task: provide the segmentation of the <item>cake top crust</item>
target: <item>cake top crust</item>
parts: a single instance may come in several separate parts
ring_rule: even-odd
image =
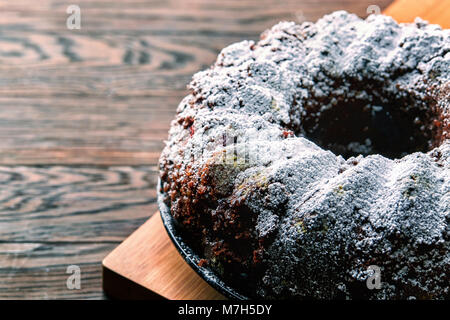
[[[397,24],[391,17],[371,14],[365,21],[344,11],[337,11],[313,23],[281,22],[262,34],[259,42],[243,41],[229,46],[222,50],[212,68],[195,74],[190,85],[191,92],[180,104],[161,158],[161,169],[183,175],[189,170],[200,182],[205,166],[212,168],[208,172],[216,201],[212,212],[226,203],[231,208],[237,203],[248,209],[255,218],[254,238],[271,240],[264,259],[266,269],[257,293],[258,297],[307,296],[313,292],[316,298],[330,298],[338,294],[351,295],[350,282],[367,278],[369,265],[383,265],[393,282],[373,294],[378,298],[389,298],[398,295],[399,285],[416,287],[435,296],[448,294],[449,241],[450,197],[450,31],[418,19],[412,24]],[[335,126],[332,121],[322,129],[325,119],[342,116],[331,111],[349,105],[357,116],[369,114],[368,131],[377,133],[374,139],[370,134],[364,140],[331,140],[322,130],[332,130]],[[390,158],[377,153],[386,144],[396,139],[396,128],[377,129],[378,119],[389,123],[404,117],[414,125],[406,127],[407,139],[394,143],[388,154],[406,142],[412,141],[409,149]],[[339,150],[362,155],[348,157],[339,155]]]

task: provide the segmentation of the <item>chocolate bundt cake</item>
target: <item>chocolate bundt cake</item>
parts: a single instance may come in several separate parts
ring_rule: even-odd
[[[183,238],[200,257],[199,265],[213,271],[229,284],[251,298],[388,299],[449,299],[450,293],[450,31],[418,19],[412,24],[397,24],[391,17],[371,14],[366,20],[339,10],[313,23],[281,22],[262,34],[259,42],[243,41],[223,49],[213,67],[195,75],[190,85],[191,92],[180,104],[160,161],[160,195],[183,234]],[[371,286],[372,277],[378,277],[379,285]]]

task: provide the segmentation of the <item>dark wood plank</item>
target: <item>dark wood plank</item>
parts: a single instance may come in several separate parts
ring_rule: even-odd
[[[224,34],[231,33],[246,34],[256,33],[280,20],[291,20],[296,18],[292,15],[302,10],[307,19],[315,20],[324,14],[332,11],[344,9],[365,16],[367,7],[376,4],[383,8],[393,1],[379,0],[374,1],[360,0],[281,0],[277,1],[269,0],[222,0],[218,1],[202,0],[173,0],[169,1],[155,0],[128,0],[124,1],[102,0],[79,0],[75,3],[80,7],[83,16],[82,29],[94,32],[122,32],[130,30],[134,33],[138,30],[155,34],[170,35],[179,34],[183,35],[202,32]],[[59,31],[66,28],[66,8],[75,2],[68,0],[42,0],[37,3],[27,0],[17,0],[4,3],[1,7],[6,16],[0,24],[14,30],[25,30],[32,24],[32,30]]]
[[[44,167],[15,167],[0,167],[0,299],[37,299],[46,298],[53,299],[104,298],[101,283],[101,261],[107,254],[157,210],[156,199],[156,185],[157,173],[154,167],[62,167],[58,166]],[[66,270],[70,264],[80,265],[82,275],[82,290],[69,290],[66,286],[67,275]]]
[[[81,7],[81,30],[66,29],[67,8],[74,1],[54,0],[32,1],[28,0],[2,1],[0,10],[0,164],[96,164],[105,165],[124,164],[129,165],[156,164],[171,119],[193,73],[209,66],[223,47],[231,43],[246,39],[257,39],[261,32],[281,20],[315,20],[324,14],[336,10],[345,9],[366,17],[367,6],[377,4],[382,10],[391,0],[279,0],[223,0],[219,1],[199,0],[174,0],[170,1],[150,0],[117,1],[107,0],[80,0],[75,3]]]
[[[105,242],[119,242],[145,221],[157,209],[156,200],[156,185],[157,173],[153,167],[105,167],[101,168],[67,167],[0,167],[0,242],[90,242],[94,243]]]
[[[48,98],[10,98],[0,97],[0,163],[9,165],[42,163],[49,164],[85,164],[122,165],[156,164],[163,146],[163,140],[166,138],[170,122],[174,115],[174,108],[182,97],[181,95],[166,96],[155,96],[150,99],[143,97],[120,99],[95,99],[91,97],[72,98],[68,97],[54,99]]]
[[[83,244],[79,243],[12,243],[6,244],[0,243],[0,258],[1,262],[0,273],[0,299],[105,299],[101,286],[101,260],[118,244],[114,243],[87,243]],[[80,289],[68,289],[67,280],[70,275],[67,271],[68,265],[77,265],[80,269]]]

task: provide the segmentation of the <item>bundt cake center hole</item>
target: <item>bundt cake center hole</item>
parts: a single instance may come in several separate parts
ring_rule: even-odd
[[[399,158],[414,152],[425,152],[431,149],[438,134],[433,125],[437,117],[430,111],[434,108],[425,108],[413,105],[408,105],[403,101],[393,101],[389,103],[358,101],[344,101],[322,111],[311,112],[302,120],[303,126],[302,131],[305,136],[320,146],[346,158],[359,155],[379,154],[392,159]]]

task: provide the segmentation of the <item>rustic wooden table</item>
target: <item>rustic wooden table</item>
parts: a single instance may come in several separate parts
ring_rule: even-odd
[[[257,39],[260,32],[279,21],[304,19],[314,21],[322,15],[342,8],[364,17],[369,5],[378,5],[382,10],[392,1],[388,0],[173,0],[169,1],[149,0],[120,1],[106,0],[40,0],[0,0],[0,299],[101,299],[105,297],[101,288],[101,261],[107,254],[157,210],[156,199],[157,161],[178,103],[186,93],[186,86],[192,74],[210,65],[221,48],[231,43],[245,39]],[[81,7],[81,29],[67,29],[67,7],[73,3]],[[66,272],[69,265],[78,265],[81,271],[81,289],[68,289],[66,283],[69,276]]]

